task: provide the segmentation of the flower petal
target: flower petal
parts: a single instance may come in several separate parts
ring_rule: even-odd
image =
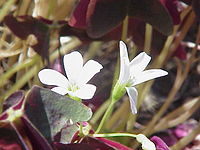
[[[80,73],[82,70],[83,64],[83,60],[82,55],[78,52],[73,52],[64,56],[64,65],[67,76],[70,82],[75,83],[76,83],[79,78],[80,74]]]
[[[68,93],[67,88],[57,87],[55,87],[51,89],[53,91],[57,93],[62,95],[66,95]]]
[[[129,59],[128,57],[127,48],[124,42],[122,41],[120,41],[120,67],[119,82],[122,84],[124,84],[128,82],[130,75]]]
[[[70,41],[72,38],[69,36],[61,36],[60,39],[60,44],[63,45]]]
[[[79,83],[85,84],[97,73],[104,67],[99,63],[93,60],[89,60],[83,67],[83,69],[81,73],[81,78],[79,79],[80,81]]]
[[[41,70],[38,74],[38,76],[41,82],[48,85],[55,85],[60,87],[67,88],[68,86],[68,81],[66,77],[62,74],[54,70],[50,69],[45,69]]]
[[[156,150],[156,147],[154,143],[148,139],[145,135],[141,134],[139,134],[136,136],[136,140],[140,143],[142,144],[142,149],[145,150]]]
[[[78,90],[74,92],[74,96],[76,96],[82,99],[91,99],[93,97],[96,90],[96,86],[95,86],[91,84],[86,84],[84,85]]]
[[[134,75],[141,72],[146,68],[149,63],[151,59],[150,55],[149,57],[145,52],[143,52],[141,53],[134,58],[130,63],[131,76],[132,75]]]
[[[131,112],[134,114],[138,113],[137,112],[137,108],[136,107],[137,103],[137,99],[138,93],[136,89],[137,88],[131,87],[126,87],[126,90],[128,94],[130,100]]]
[[[168,74],[169,73],[165,71],[160,69],[149,69],[151,70],[147,70],[142,72],[136,76],[135,75],[135,80],[133,85],[131,86],[135,86],[136,85],[152,79],[158,78],[159,77],[164,76]]]

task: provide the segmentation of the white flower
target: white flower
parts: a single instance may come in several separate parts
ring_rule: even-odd
[[[41,82],[48,85],[53,85],[58,86],[51,89],[51,90],[62,95],[64,95],[68,94],[73,97],[77,97],[81,99],[91,99],[93,96],[96,90],[96,86],[87,83],[91,78],[103,68],[103,66],[97,62],[93,60],[90,60],[83,65],[83,60],[82,55],[78,52],[73,52],[64,56],[64,66],[66,74],[68,78],[67,78],[62,74],[54,70],[50,69],[44,69],[39,72],[38,75]]]
[[[145,150],[156,150],[155,144],[151,141],[144,135],[143,134],[139,134],[136,136],[136,140],[140,143],[142,144],[142,149]]]
[[[130,100],[131,110],[133,114],[137,113],[136,104],[137,97],[138,93],[135,87],[134,86],[143,82],[159,77],[164,76],[168,74],[166,71],[160,69],[156,69],[144,70],[147,66],[152,58],[149,56],[144,52],[143,52],[138,55],[130,62],[128,57],[127,48],[124,42],[120,41],[120,73],[118,83],[117,83],[120,88],[119,84],[120,85],[123,85],[120,87],[124,87],[126,90],[129,96]]]

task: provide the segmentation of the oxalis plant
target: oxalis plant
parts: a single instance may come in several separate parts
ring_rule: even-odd
[[[0,150],[132,150],[140,149],[147,150],[181,150],[185,148],[194,149],[199,149],[199,141],[200,125],[195,113],[200,106],[198,77],[194,77],[190,74],[199,75],[199,49],[200,38],[199,13],[200,7],[199,0],[78,0],[58,1],[48,0],[36,0],[32,1],[24,0],[1,0],[0,5],[0,138]],[[154,84],[154,80],[160,80],[163,84]],[[143,111],[147,105],[149,114]],[[165,84],[169,81],[170,89]],[[164,70],[158,68],[165,68]]]
[[[156,145],[143,134],[123,133],[100,133],[107,118],[115,103],[121,99],[127,90],[130,99],[131,112],[136,115],[137,111],[137,98],[138,92],[134,86],[143,82],[169,74],[165,71],[160,69],[153,69],[145,70],[150,61],[151,57],[144,52],[140,53],[131,61],[129,61],[127,48],[124,42],[120,40],[120,71],[119,78],[114,86],[111,96],[110,104],[105,113],[96,131],[87,122],[92,116],[92,112],[90,108],[82,104],[82,99],[90,99],[93,97],[97,86],[87,83],[91,78],[103,68],[101,64],[93,60],[87,61],[83,66],[83,60],[82,56],[79,52],[75,51],[65,55],[63,59],[66,76],[59,72],[52,69],[42,69],[38,74],[39,79],[43,84],[56,86],[50,89],[51,90],[35,86],[29,92],[26,97],[20,92],[8,98],[7,103],[11,103],[14,105],[4,111],[0,117],[1,123],[14,128],[19,139],[25,149],[30,149],[30,144],[33,142],[23,137],[23,132],[29,131],[28,132],[27,136],[34,140],[38,145],[32,146],[41,149],[52,149],[56,147],[63,149],[69,147],[73,149],[73,145],[78,148],[83,149],[81,147],[84,140],[89,139],[87,147],[89,148],[90,140],[94,140],[94,144],[98,147],[99,144],[107,149],[119,148],[119,146],[129,149],[124,146],[114,142],[111,145],[104,141],[101,141],[101,138],[109,137],[124,136],[135,138],[141,145],[143,150],[156,150]],[[18,96],[18,99],[13,102],[13,97]],[[50,146],[54,140],[56,141],[54,146]]]

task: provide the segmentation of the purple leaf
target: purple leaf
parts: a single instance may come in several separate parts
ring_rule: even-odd
[[[3,111],[4,111],[14,105],[18,103],[18,102],[23,100],[25,96],[23,92],[24,91],[18,91],[12,94],[4,101],[3,106]]]
[[[141,1],[135,0],[90,0],[84,1],[86,0],[81,0],[78,4],[71,17],[69,21],[69,25],[75,28],[80,28],[78,29],[86,30],[87,34],[90,38],[97,39],[102,37],[122,23],[126,15],[132,16],[151,24],[157,30],[165,35],[168,35],[172,33],[173,25],[173,20],[175,24],[180,21],[179,14],[177,10],[177,6],[175,2],[163,0],[139,0]]]
[[[175,25],[179,24],[181,20],[180,19],[180,13],[178,11],[178,0],[160,0],[160,1],[163,5],[164,6],[166,7],[173,20],[173,24]]]
[[[173,134],[170,130],[166,130],[168,131],[164,131],[158,134],[159,138],[160,138],[169,146],[171,146],[175,144],[178,140]]]
[[[153,141],[156,146],[156,150],[171,150],[169,148],[164,141],[160,138],[156,136],[153,136],[151,139],[152,143]]]
[[[24,100],[24,95],[22,95],[18,93],[19,94],[15,93],[14,94],[10,96],[7,100],[10,102],[6,103],[8,102],[4,102],[5,105],[8,104],[7,106],[7,110],[6,108],[5,111],[1,114],[0,115],[0,128],[2,124],[9,124],[10,122],[10,121],[6,119],[10,118],[13,118],[13,120],[17,119],[21,116],[16,117],[18,116],[13,116],[16,114],[9,113],[10,111],[15,112],[16,110],[21,111],[23,111],[24,102],[25,98]],[[13,95],[14,95],[16,94],[17,96],[18,94],[22,96],[16,97],[16,99],[14,99]],[[10,106],[11,104],[12,102],[12,106]]]
[[[18,91],[20,92],[16,92],[9,97],[5,102],[6,106],[8,107],[0,116],[0,135],[2,135],[1,130],[5,128],[5,127],[9,127],[10,130],[15,136],[14,140],[17,141],[21,141],[17,143],[19,143],[20,147],[23,147],[23,150],[37,149],[44,150],[52,150],[52,149],[46,140],[31,123],[24,115],[23,113],[25,98],[24,100],[24,95],[22,91]],[[2,139],[6,139],[7,137],[5,134],[2,138]],[[9,132],[6,133],[10,134]],[[28,143],[30,142],[31,144]]]
[[[163,34],[165,35],[169,35],[172,33],[173,29],[173,24],[172,19],[167,10],[162,4],[159,0],[131,0],[130,8],[129,11],[129,15],[135,17],[144,21],[152,25],[152,26]]]
[[[71,35],[76,36],[79,38],[80,38],[80,40],[84,42],[88,42],[92,40],[94,40],[88,36],[86,32],[86,30],[80,29],[73,27],[72,27],[67,24],[63,26],[62,26],[60,30],[60,36],[73,36]]]
[[[81,29],[85,29],[86,27],[86,15],[88,7],[88,5],[90,1],[91,0],[80,0],[75,9],[74,12],[70,18],[69,23],[70,26]]]
[[[83,104],[82,103],[56,93],[50,90],[38,87],[39,86],[34,86],[28,94],[25,106],[25,113],[30,121],[34,124],[34,125],[51,144],[52,139],[53,140],[54,136],[58,134],[62,129],[66,127],[67,123],[67,121],[71,121],[73,124],[77,122],[80,122],[89,120],[92,115],[91,109],[87,107]]]
[[[21,119],[24,125],[24,129],[33,146],[34,146],[34,149],[43,150],[53,150],[49,143],[48,142],[41,134],[35,126],[31,123],[27,117],[23,116]]]
[[[86,15],[87,32],[90,38],[98,38],[104,35],[120,24],[123,20],[127,14],[129,0],[91,0],[88,6],[87,17]]]
[[[109,140],[105,138],[97,138],[101,141],[102,141],[110,146],[119,150],[134,150],[130,148],[115,141]]]
[[[0,128],[0,149],[5,150],[23,150],[21,144],[20,140],[19,140],[15,131],[11,129],[10,130],[10,126],[8,129],[8,124],[6,128],[5,126]]]
[[[34,41],[30,46],[41,56],[46,59],[48,59],[48,57],[49,51],[48,53],[49,45],[49,36],[50,38],[49,28],[46,24],[38,19],[34,18],[30,16],[21,16],[15,17],[11,15],[9,15],[4,18],[4,22],[13,33],[17,36],[23,40],[26,40],[30,34],[34,35],[35,39],[35,43]]]

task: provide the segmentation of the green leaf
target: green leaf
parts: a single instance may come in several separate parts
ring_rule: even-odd
[[[62,129],[66,127],[68,121],[75,123],[78,122],[87,121],[91,118],[92,114],[92,110],[80,102],[71,99],[65,96],[60,95],[48,89],[46,89],[36,86],[34,86],[28,94],[25,106],[25,112],[29,119],[38,129],[50,142],[58,132],[59,133]]]

